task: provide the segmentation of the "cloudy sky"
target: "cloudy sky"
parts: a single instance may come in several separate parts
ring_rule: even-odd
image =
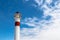
[[[14,40],[14,26],[15,28],[14,23],[14,16],[15,12],[19,11],[19,13],[20,11],[22,15],[21,22],[21,28],[20,26],[21,34],[20,32],[21,36],[21,38],[20,36],[21,40],[60,40],[60,0],[0,0],[0,40]]]

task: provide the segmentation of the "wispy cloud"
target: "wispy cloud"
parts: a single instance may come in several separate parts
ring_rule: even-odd
[[[26,25],[35,27],[38,23],[36,21],[40,20],[39,19],[35,17],[33,18],[25,18],[25,19],[22,23],[22,24],[26,24]]]
[[[35,28],[23,28],[23,30],[21,30],[21,40],[60,40],[60,1],[59,0],[55,2],[53,2],[54,1],[52,0],[47,1],[49,0],[45,0],[44,4],[39,8],[43,9],[44,12],[43,15],[44,13],[43,17],[44,19],[40,20],[41,19],[36,17],[30,18],[25,18],[24,22],[21,22],[24,24],[29,26],[33,26]],[[47,20],[45,18],[48,16],[51,16],[51,19]],[[50,5],[52,2],[54,3],[54,5],[53,7],[49,7],[52,5]],[[40,3],[39,2],[41,1],[37,0],[39,1],[35,0],[35,3],[36,1],[39,5]]]
[[[35,1],[38,5],[39,6],[43,4],[43,0],[35,0]]]

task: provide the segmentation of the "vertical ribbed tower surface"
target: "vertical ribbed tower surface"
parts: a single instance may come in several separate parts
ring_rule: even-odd
[[[16,12],[14,16],[15,22],[15,29],[14,40],[20,40],[20,22],[21,16],[19,12]]]

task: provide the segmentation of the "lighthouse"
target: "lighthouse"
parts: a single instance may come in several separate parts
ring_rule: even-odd
[[[15,22],[15,29],[14,36],[14,40],[20,40],[20,22],[21,16],[19,12],[16,12],[14,16]]]

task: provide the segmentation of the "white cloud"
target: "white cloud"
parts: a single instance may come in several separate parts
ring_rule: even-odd
[[[35,1],[38,5],[39,7],[43,2],[43,0],[35,0]]]
[[[35,18],[25,18],[25,21],[21,23],[23,24],[27,24],[26,25],[35,27],[38,23],[35,21],[38,21],[38,18],[34,17]]]
[[[45,3],[50,4],[52,1],[53,0],[45,0]]]
[[[41,20],[35,17],[31,18],[26,18],[24,22],[22,23],[29,26],[33,26],[35,28],[25,28],[24,30],[24,27],[22,31],[21,29],[21,40],[60,40],[60,2],[59,4],[58,0],[53,8],[49,8],[46,4],[44,4],[40,7],[42,8],[44,12],[44,16],[42,17],[46,18],[49,14],[51,17],[51,19],[49,20],[44,20],[46,19]],[[46,3],[50,4],[51,2],[52,1],[45,0],[46,2]],[[36,2],[37,2],[37,1],[36,0]]]

